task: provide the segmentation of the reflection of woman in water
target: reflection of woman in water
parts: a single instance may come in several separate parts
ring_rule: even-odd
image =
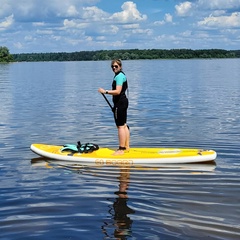
[[[114,218],[117,228],[115,229],[114,236],[119,238],[120,239],[124,239],[128,236],[131,235],[131,226],[133,221],[128,216],[128,214],[132,214],[136,212],[135,211],[128,207],[127,204],[128,198],[127,194],[129,179],[130,176],[129,169],[121,169],[119,180],[120,180],[119,188],[119,192],[115,192],[118,196],[115,201],[113,205],[114,213]]]
[[[129,169],[121,169],[119,180],[120,180],[119,189],[120,190],[114,193],[119,196],[116,198],[109,212],[113,217],[115,229],[114,232],[114,236],[118,239],[127,239],[128,236],[131,236],[131,226],[133,222],[128,215],[128,214],[132,214],[136,212],[135,211],[127,206],[128,197],[127,194],[129,179],[130,174]]]

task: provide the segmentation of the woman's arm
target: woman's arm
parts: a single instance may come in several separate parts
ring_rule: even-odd
[[[116,88],[116,90],[106,90],[102,88],[100,88],[99,87],[98,92],[105,94],[115,95],[119,95],[121,93],[122,87],[121,85],[117,85]]]

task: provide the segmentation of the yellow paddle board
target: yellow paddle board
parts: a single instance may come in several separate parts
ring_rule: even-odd
[[[113,155],[114,150],[107,148],[99,148],[99,149],[89,153],[80,153],[78,152],[74,153],[71,151],[62,151],[63,146],[49,145],[45,144],[33,143],[30,148],[33,152],[43,157],[51,159],[73,162],[79,162],[79,164],[87,165],[92,164],[101,166],[106,165],[149,165],[162,163],[166,164],[187,163],[195,163],[211,161],[215,160],[218,154],[213,150],[209,150],[185,148],[132,148],[128,150],[124,151],[124,155]]]

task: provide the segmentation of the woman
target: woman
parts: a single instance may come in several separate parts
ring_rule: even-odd
[[[128,87],[127,79],[125,75],[122,70],[122,64],[121,60],[112,60],[111,65],[112,69],[115,74],[112,85],[112,90],[106,90],[100,87],[97,91],[103,94],[108,94],[112,95],[114,107],[113,108],[114,117],[116,125],[118,129],[119,147],[115,152],[114,155],[120,155],[124,154],[124,150],[128,150],[129,148],[130,134],[129,129],[126,123],[127,121],[127,117],[128,99],[125,93]]]

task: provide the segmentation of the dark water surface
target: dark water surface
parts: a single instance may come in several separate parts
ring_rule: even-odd
[[[213,149],[217,151],[218,156],[215,162],[207,164],[164,165],[153,168],[147,166],[137,167],[110,166],[100,167],[63,166],[56,162],[39,158],[28,149],[33,142],[56,144],[75,143],[79,140],[83,142],[95,142],[101,146],[118,147],[117,134],[109,107],[102,97],[97,91],[98,87],[110,88],[113,75],[108,61],[98,62],[55,62],[0,64],[0,208],[0,239],[157,239],[240,239],[240,150],[239,146],[240,134],[240,59],[224,60],[186,60],[124,61],[124,70],[128,76],[130,88],[129,92],[130,104],[128,122],[131,128],[131,146],[166,147],[184,147]]]

